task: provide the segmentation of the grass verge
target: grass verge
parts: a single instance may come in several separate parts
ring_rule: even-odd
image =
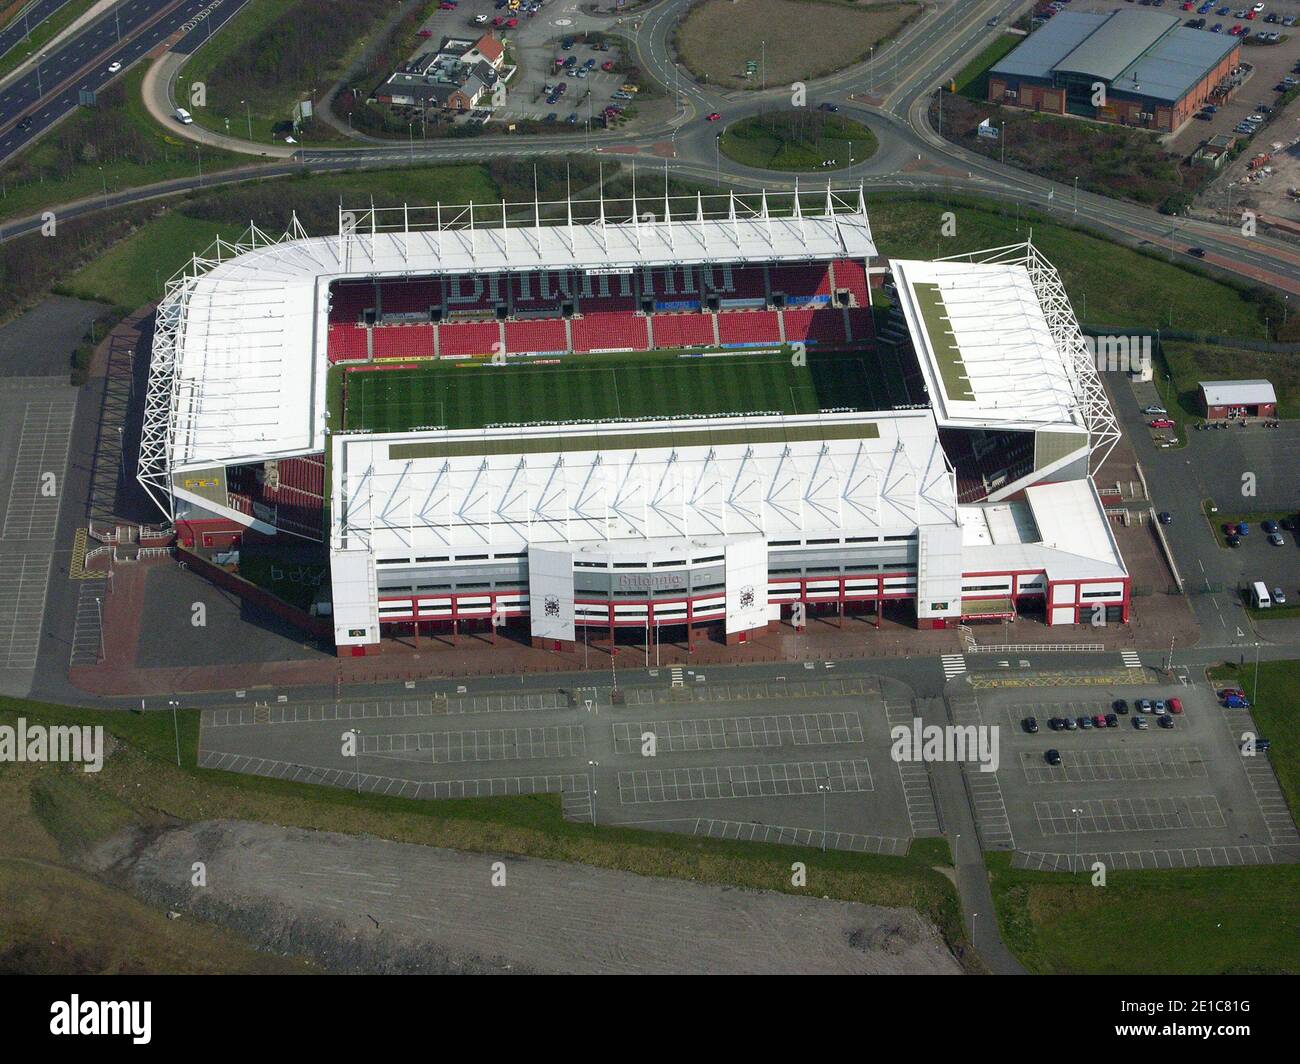
[[[763,169],[801,172],[841,168],[870,157],[878,148],[877,139],[868,127],[848,118],[813,110],[802,110],[762,114],[743,119],[727,127],[721,137],[721,151],[730,158],[745,165]]]

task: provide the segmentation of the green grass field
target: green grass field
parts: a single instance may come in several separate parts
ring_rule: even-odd
[[[730,158],[743,164],[760,168],[797,172],[822,170],[827,161],[833,161],[833,168],[840,168],[872,156],[878,148],[878,140],[869,128],[857,122],[840,116],[805,110],[763,114],[743,119],[727,127],[721,139],[721,151]]]
[[[1014,34],[1005,34],[994,41],[958,72],[952,83],[954,91],[972,99],[982,101],[987,98],[988,72],[990,68],[1026,39]]]
[[[459,430],[504,422],[607,420],[656,416],[708,415],[735,412],[777,411],[787,414],[810,413],[829,406],[874,409],[889,405],[882,382],[873,378],[864,360],[855,355],[809,355],[806,367],[792,366],[790,356],[683,357],[674,353],[627,356],[572,356],[550,365],[431,362],[417,369],[349,373],[346,384],[345,427],[390,433],[433,424]]]

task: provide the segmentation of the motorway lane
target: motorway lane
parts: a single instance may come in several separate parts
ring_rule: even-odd
[[[15,17],[0,33],[0,56],[5,55],[27,38],[31,30],[39,25],[67,4],[71,0],[34,0],[28,7],[23,17]]]
[[[80,89],[100,90],[116,76],[107,69],[116,60],[125,69],[212,4],[214,0],[124,0],[65,43],[46,54],[42,61],[0,93],[0,160],[10,157],[78,106]],[[31,129],[19,130],[15,124],[24,117],[32,118]]]

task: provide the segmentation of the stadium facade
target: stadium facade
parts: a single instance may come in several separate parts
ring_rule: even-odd
[[[786,617],[801,625],[812,612],[898,612],[926,628],[1029,612],[1054,625],[1128,620],[1130,580],[1091,476],[1119,436],[1116,424],[1057,273],[1029,243],[939,262],[880,259],[861,191],[827,188],[812,210],[806,194],[697,197],[687,210],[674,200],[508,205],[452,208],[373,208],[341,216],[337,235],[311,238],[296,224],[277,241],[252,228],[240,244],[220,243],[170,282],[158,313],[138,477],[191,547],[220,548],[250,536],[315,538],[329,550],[332,623],[341,655],[377,648],[384,632],[525,624],[536,644],[558,648],[624,628],[711,627],[738,643]],[[577,369],[595,386],[591,417],[573,416]],[[860,371],[863,385],[825,389],[825,376]],[[632,378],[649,382],[649,399],[619,384]]]

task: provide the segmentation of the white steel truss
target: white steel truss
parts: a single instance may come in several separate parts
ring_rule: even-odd
[[[987,264],[1017,265],[1026,268],[1053,340],[1062,357],[1062,366],[1089,434],[1089,470],[1095,475],[1120,439],[1120,429],[1097,370],[1093,355],[1082,333],[1058,272],[1030,241],[961,255],[946,257],[945,261],[965,261]]]

